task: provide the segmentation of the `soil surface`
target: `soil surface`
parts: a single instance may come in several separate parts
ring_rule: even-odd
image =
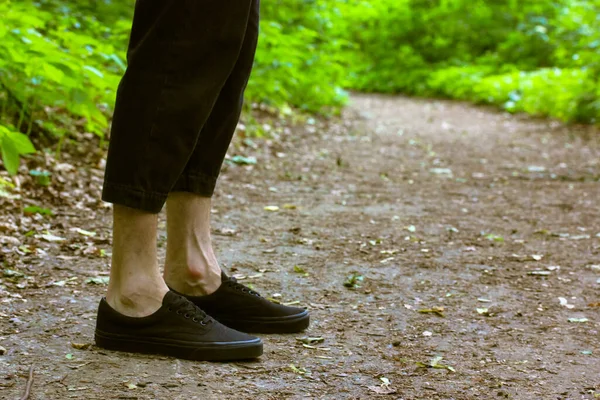
[[[556,122],[506,114],[454,102],[356,94],[340,122],[310,122],[271,141],[258,141],[244,154],[257,156],[256,166],[227,162],[214,200],[214,240],[224,269],[266,296],[284,303],[295,302],[310,309],[312,324],[303,335],[264,335],[265,353],[257,362],[205,363],[105,351],[93,345],[96,306],[104,291],[109,266],[111,210],[93,197],[100,192],[102,165],[78,165],[71,173],[80,191],[68,195],[56,192],[55,218],[3,214],[0,228],[5,269],[0,281],[0,380],[0,399],[19,399],[24,393],[30,365],[34,375],[29,399],[181,399],[599,399],[600,395],[600,134],[590,127],[565,126]],[[55,236],[23,236],[37,222]],[[307,347],[297,338],[307,335],[324,339]],[[160,248],[164,255],[164,218],[161,214]],[[266,211],[266,206],[279,206],[279,211]]]

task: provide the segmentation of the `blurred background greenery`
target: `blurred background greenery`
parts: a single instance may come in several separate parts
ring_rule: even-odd
[[[495,105],[507,111],[554,117],[567,122],[597,123],[600,113],[600,0],[262,0],[261,38],[254,71],[247,93],[248,103],[260,103],[286,115],[297,111],[329,115],[337,113],[348,99],[347,90],[367,91],[453,98]],[[76,132],[91,132],[103,138],[108,130],[117,84],[125,69],[125,54],[133,8],[133,0],[0,0],[0,141],[3,163],[12,174],[16,171],[20,155],[35,151],[28,137],[43,137],[49,146],[59,147],[65,138]]]

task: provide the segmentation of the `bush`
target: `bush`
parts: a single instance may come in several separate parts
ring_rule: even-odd
[[[595,0],[263,0],[262,6],[261,36],[253,74],[247,92],[248,102],[260,102],[280,110],[299,109],[307,113],[336,114],[348,99],[344,89],[442,96],[497,105],[509,111],[551,116],[565,121],[596,122],[600,116],[600,3]],[[125,53],[134,1],[98,0],[6,0],[0,4],[0,95],[0,148],[5,166],[13,173],[19,155],[32,151],[28,136],[32,133],[41,133],[60,143],[71,133],[84,130],[102,136],[108,129],[117,83],[125,68]]]

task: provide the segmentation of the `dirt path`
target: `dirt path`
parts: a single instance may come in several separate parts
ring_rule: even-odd
[[[72,208],[95,209],[86,213],[66,209],[46,226],[55,234],[69,239],[4,263],[27,276],[6,272],[0,283],[0,344],[7,352],[0,359],[0,398],[17,399],[23,392],[29,365],[36,365],[31,399],[383,399],[592,399],[600,397],[600,160],[599,132],[512,116],[451,102],[357,95],[341,123],[325,127],[312,126],[285,136],[281,142],[254,150],[259,162],[254,166],[229,166],[223,176],[215,202],[215,239],[224,267],[267,296],[286,302],[297,301],[311,310],[313,323],[307,334],[325,341],[305,348],[294,336],[265,336],[265,354],[258,362],[225,364],[196,363],[165,358],[106,352],[92,346],[85,350],[73,349],[72,343],[88,344],[92,341],[96,304],[105,287],[84,282],[91,277],[106,276],[109,261],[97,249],[109,250],[110,209],[85,208],[95,199],[72,200]],[[98,169],[79,169],[82,190],[99,190]],[[364,278],[354,290],[343,285],[353,272]],[[74,226],[98,233],[95,240],[72,230]],[[423,368],[438,356],[438,365],[452,368]],[[270,205],[281,207],[277,213],[263,210]]]

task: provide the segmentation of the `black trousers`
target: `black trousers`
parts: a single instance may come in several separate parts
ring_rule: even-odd
[[[252,68],[258,36],[259,14],[259,0],[137,0],[128,53],[128,67],[119,85],[111,133],[102,197],[105,201],[155,213],[160,212],[170,192],[189,192],[208,197],[212,196],[226,152],[238,122],[243,102],[243,95]]]

